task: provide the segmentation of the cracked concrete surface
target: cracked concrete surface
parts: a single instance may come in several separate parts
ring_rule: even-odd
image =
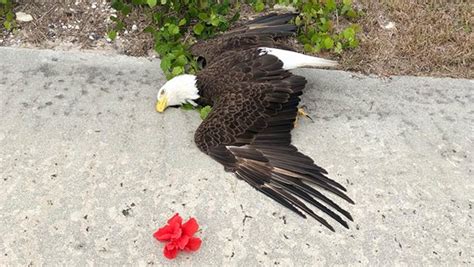
[[[235,266],[274,265],[289,266],[340,265],[472,265],[474,257],[473,197],[474,83],[470,80],[400,77],[384,80],[339,71],[297,70],[309,80],[303,100],[315,123],[303,119],[293,132],[295,145],[329,171],[331,177],[344,184],[357,205],[352,206],[338,200],[356,218],[349,231],[334,223],[337,233],[328,231],[315,221],[302,219],[224,171],[220,165],[198,151],[193,142],[193,133],[201,121],[197,112],[171,108],[163,115],[154,112],[155,94],[164,81],[158,62],[145,59],[81,53],[0,48],[0,265],[136,265]],[[182,253],[171,263],[162,256],[163,245],[153,240],[152,233],[176,212],[184,217],[195,216],[201,227],[198,235],[204,240],[201,249],[193,254]]]

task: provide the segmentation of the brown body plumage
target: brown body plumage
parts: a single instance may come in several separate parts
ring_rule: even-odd
[[[308,214],[333,231],[333,227],[324,219],[312,211],[303,201],[314,206],[348,228],[347,223],[339,214],[352,221],[351,215],[318,190],[328,191],[352,203],[354,202],[344,193],[344,187],[326,176],[327,172],[322,168],[314,164],[313,160],[299,152],[291,143],[291,134],[297,114],[297,108],[306,82],[305,78],[291,73],[282,68],[283,64],[276,56],[262,52],[258,47],[264,46],[271,47],[278,46],[277,38],[286,37],[295,30],[294,26],[286,24],[294,15],[270,15],[211,41],[197,44],[192,52],[206,59],[207,65],[197,76],[196,83],[200,95],[199,104],[214,106],[212,110],[196,131],[195,141],[199,149],[224,165],[225,170],[232,172],[255,188],[303,217]]]

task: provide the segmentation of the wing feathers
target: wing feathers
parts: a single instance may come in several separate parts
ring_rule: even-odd
[[[297,28],[295,24],[287,24],[291,20],[298,15],[294,13],[278,14],[273,13],[268,15],[257,18],[251,21],[241,28],[237,29],[232,32],[238,33],[242,33],[242,35],[256,35],[269,34],[280,37],[288,35],[294,34]]]
[[[293,205],[289,202],[277,192],[274,190],[268,187],[260,187],[255,189],[263,193],[276,201],[289,209],[299,215],[304,218],[306,218],[306,215],[299,210]]]
[[[334,228],[324,219],[316,214],[304,204],[304,203],[294,196],[286,191],[280,188],[271,185],[271,188],[277,192],[281,195],[289,202],[293,205],[299,208],[307,213],[322,224],[332,231],[335,232]]]
[[[326,176],[327,171],[316,165],[312,159],[299,152],[291,143],[291,132],[293,128],[301,95],[307,80],[282,69],[282,62],[272,55],[261,55],[257,53],[241,54],[240,63],[229,66],[229,71],[222,77],[222,69],[213,65],[204,70],[207,86],[212,87],[214,82],[219,84],[218,90],[207,89],[210,98],[215,97],[213,109],[196,132],[195,140],[199,148],[217,161],[223,164],[226,170],[232,172],[258,190],[303,217],[309,215],[332,231],[335,229],[322,217],[314,212],[310,207],[315,207],[346,228],[348,224],[342,217],[352,221],[351,215],[322,192],[328,191],[350,203],[354,203],[345,193],[346,189],[340,184]],[[218,97],[212,96],[218,93]]]
[[[298,187],[309,194],[323,201],[343,215],[351,221],[353,221],[353,220],[352,216],[348,212],[344,210],[338,205],[330,199],[325,196],[318,191],[302,182],[299,181],[294,184]]]
[[[217,160],[231,165],[228,169],[235,172],[240,179],[244,180],[260,191],[263,192],[281,204],[291,209],[301,216],[305,215],[300,211],[303,211],[333,231],[335,230],[330,226],[326,220],[316,214],[301,201],[303,200],[317,208],[328,215],[346,228],[348,228],[348,224],[336,213],[320,202],[315,199],[316,198],[320,200],[347,218],[352,221],[351,215],[317,190],[304,182],[309,182],[335,194],[352,203],[352,200],[343,193],[323,180],[315,178],[323,175],[321,174],[310,177],[302,173],[301,170],[311,170],[317,175],[317,166],[313,163],[311,159],[305,156],[298,156],[298,152],[289,147],[284,147],[280,149],[271,149],[274,147],[268,147],[265,149],[252,145],[246,145],[241,147],[231,146],[227,146],[225,151],[230,151],[231,155],[222,152],[210,154]],[[289,152],[294,155],[286,162],[280,159],[282,155]],[[299,158],[303,159],[300,162],[293,161]],[[295,166],[299,166],[299,168],[292,168]],[[296,164],[293,167],[290,163]],[[223,160],[223,156],[228,158]],[[280,157],[276,156],[280,153]]]
[[[241,158],[244,159],[248,159],[261,162],[268,162],[268,159],[263,156],[263,154],[259,153],[255,150],[248,149],[246,146],[240,147],[230,146],[232,147],[227,147],[235,157]]]
[[[308,194],[302,190],[292,185],[284,184],[280,184],[283,186],[288,190],[302,199],[316,207],[325,213],[338,222],[346,228],[349,229],[347,222],[343,220],[340,216],[316,200]]]
[[[345,187],[341,185],[333,180],[328,178],[321,173],[325,169],[323,169],[316,165],[312,163],[307,163],[297,160],[301,158],[291,155],[271,154],[265,151],[265,155],[278,167],[288,170],[292,171],[297,172],[303,175],[308,175],[315,179],[320,181],[331,185],[343,191],[346,191]]]

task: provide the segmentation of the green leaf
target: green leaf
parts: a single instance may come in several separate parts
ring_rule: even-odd
[[[261,1],[257,1],[254,6],[254,8],[256,12],[260,12],[264,10],[265,8],[265,4]]]
[[[334,42],[331,37],[326,37],[323,42],[324,46],[324,48],[329,49],[333,48],[334,44]]]
[[[207,8],[209,3],[207,2],[209,1],[197,1],[198,3],[198,8],[202,10],[206,9]]]
[[[11,11],[9,11],[6,15],[6,20],[11,22],[12,21],[13,21],[15,16],[13,12]]]
[[[341,10],[340,13],[342,14],[346,14],[350,9],[351,11],[351,6],[344,5]]]
[[[336,46],[334,50],[336,53],[340,54],[342,51],[342,44],[341,42],[337,42]]]
[[[343,5],[347,6],[351,6],[352,4],[352,0],[343,0]]]
[[[202,120],[206,119],[206,118],[211,111],[213,109],[209,106],[207,106],[203,107],[200,111],[200,116]]]
[[[5,28],[9,31],[11,30],[12,26],[11,22],[7,20],[7,22],[6,20],[3,24]]]
[[[313,52],[318,53],[321,51],[322,47],[321,48],[321,43],[319,43],[315,45],[313,49]]]
[[[161,61],[160,65],[161,69],[166,70],[170,69],[171,67],[171,58],[166,56],[162,58]]]
[[[336,9],[336,4],[335,0],[327,0],[325,6],[328,11],[332,11]]]
[[[148,4],[150,8],[153,8],[155,5],[156,7],[157,1],[158,0],[147,0],[147,4]]]
[[[107,33],[108,37],[112,40],[116,40],[115,39],[117,35],[117,32],[114,30],[112,30]]]
[[[177,57],[175,61],[175,64],[179,66],[183,66],[187,64],[188,62],[187,57],[185,55],[181,55]]]
[[[152,26],[148,26],[142,31],[148,33],[155,34],[156,31],[155,30]]]
[[[123,30],[125,27],[125,23],[119,20],[116,22],[115,30],[116,29],[118,31]]]
[[[7,0],[0,0],[0,4],[7,4]]]
[[[193,110],[194,108],[194,106],[193,105],[189,103],[186,103],[184,104],[180,107],[184,110]]]
[[[168,33],[171,35],[175,35],[179,34],[180,31],[178,26],[174,24],[170,24],[168,27]]]
[[[312,43],[315,44],[320,42],[322,38],[321,37],[318,33],[316,33],[312,35],[310,40],[311,40]]]
[[[158,53],[158,54],[163,55],[169,52],[170,47],[168,43],[163,43],[159,41],[155,41],[155,51],[159,52]],[[168,56],[167,58],[169,58]]]
[[[199,23],[197,24],[193,27],[194,34],[195,33],[197,35],[201,35],[201,34],[205,27],[200,23]]]
[[[122,1],[123,0],[113,0],[111,5],[112,7],[113,8],[118,11],[122,10],[122,9],[124,5]]]
[[[172,71],[172,74],[175,76],[179,75],[183,73],[184,73],[184,68],[180,66],[175,66]]]
[[[186,24],[187,20],[186,22],[186,18],[184,18],[179,21],[178,26],[182,26]]]
[[[359,41],[355,39],[353,39],[349,41],[349,47],[354,48],[358,46],[359,45]]]
[[[295,25],[300,26],[302,23],[300,15],[299,17],[298,15],[295,19]]]
[[[211,19],[210,21],[212,26],[217,27],[219,25],[220,21],[220,20],[217,16],[212,18]]]
[[[131,7],[128,5],[124,5],[121,10],[121,13],[125,16],[127,16],[131,11]]]
[[[328,31],[330,27],[330,23],[327,21],[325,21],[325,22],[319,25],[319,29],[323,32],[327,32]]]
[[[355,35],[355,31],[354,28],[350,27],[346,28],[342,33],[344,38],[350,40],[354,39]]]
[[[347,11],[346,15],[351,18],[356,18],[358,16],[357,12],[355,12],[352,8]]]
[[[162,24],[162,20],[163,14],[158,12],[157,12],[155,13],[154,13],[152,17],[153,17],[153,21],[159,24],[160,25]]]
[[[304,50],[307,52],[313,52],[313,50],[314,50],[312,45],[308,44],[305,44],[304,46]]]
[[[206,21],[209,17],[207,13],[199,13],[198,16],[198,18],[204,21]]]

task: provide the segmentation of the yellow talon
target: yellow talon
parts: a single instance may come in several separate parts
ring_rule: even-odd
[[[309,115],[305,112],[304,108],[300,107],[297,112],[298,116],[302,116],[309,117]]]
[[[299,117],[305,117],[311,120],[312,122],[313,120],[309,115],[309,114],[305,112],[304,108],[300,107],[301,108],[298,108],[297,112],[297,116],[294,123],[294,127],[296,128],[299,120]]]

